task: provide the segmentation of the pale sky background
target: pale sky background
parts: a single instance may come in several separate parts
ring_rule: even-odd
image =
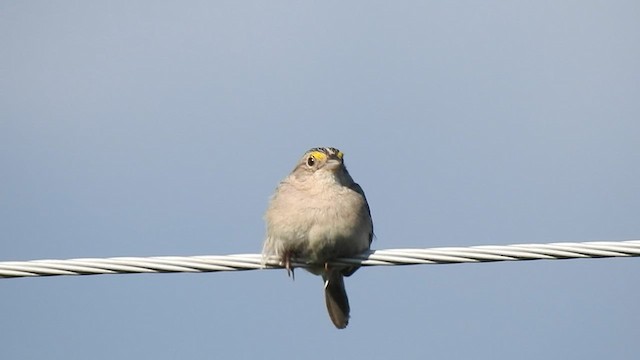
[[[0,14],[0,261],[92,257],[259,253],[264,233],[262,216],[272,191],[307,148],[332,145],[344,151],[349,170],[368,195],[377,234],[375,249],[395,248],[640,239],[640,2],[627,1],[1,1]],[[367,358],[636,359],[640,332],[640,258],[363,268],[347,281],[353,316],[347,330],[335,330],[326,315],[320,279],[301,271],[293,283],[283,270],[198,274],[109,275],[0,280],[0,359],[24,359]]]

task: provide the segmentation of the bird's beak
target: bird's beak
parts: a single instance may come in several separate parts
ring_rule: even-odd
[[[338,159],[328,159],[325,164],[325,166],[327,169],[335,171],[336,170],[341,166],[342,162]]]

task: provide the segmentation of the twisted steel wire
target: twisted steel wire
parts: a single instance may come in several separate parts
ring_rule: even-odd
[[[329,264],[335,265],[344,264],[367,266],[471,263],[504,261],[623,257],[631,257],[640,256],[640,239],[626,241],[574,242],[539,244],[524,244],[460,247],[447,247],[416,249],[399,249],[373,250],[354,257],[337,259]],[[233,255],[187,256],[131,257],[94,258],[83,258],[60,260],[0,261],[0,278],[33,277],[46,276],[142,273],[210,272],[227,271],[252,270],[264,268],[271,269],[283,267],[275,257],[265,259],[259,254],[239,254]],[[294,261],[293,265],[297,267],[306,267],[304,262]]]

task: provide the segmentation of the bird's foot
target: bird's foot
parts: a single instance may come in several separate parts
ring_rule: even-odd
[[[291,252],[286,252],[284,255],[283,260],[284,258],[284,266],[287,271],[287,275],[293,279],[294,280],[295,280],[295,276],[294,269],[291,264],[291,256],[292,256]]]

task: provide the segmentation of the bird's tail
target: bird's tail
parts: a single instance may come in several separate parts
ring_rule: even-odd
[[[347,294],[345,289],[343,276],[339,269],[332,269],[323,273],[325,296],[325,300],[330,319],[338,329],[342,329],[346,327],[348,323],[350,310]]]

